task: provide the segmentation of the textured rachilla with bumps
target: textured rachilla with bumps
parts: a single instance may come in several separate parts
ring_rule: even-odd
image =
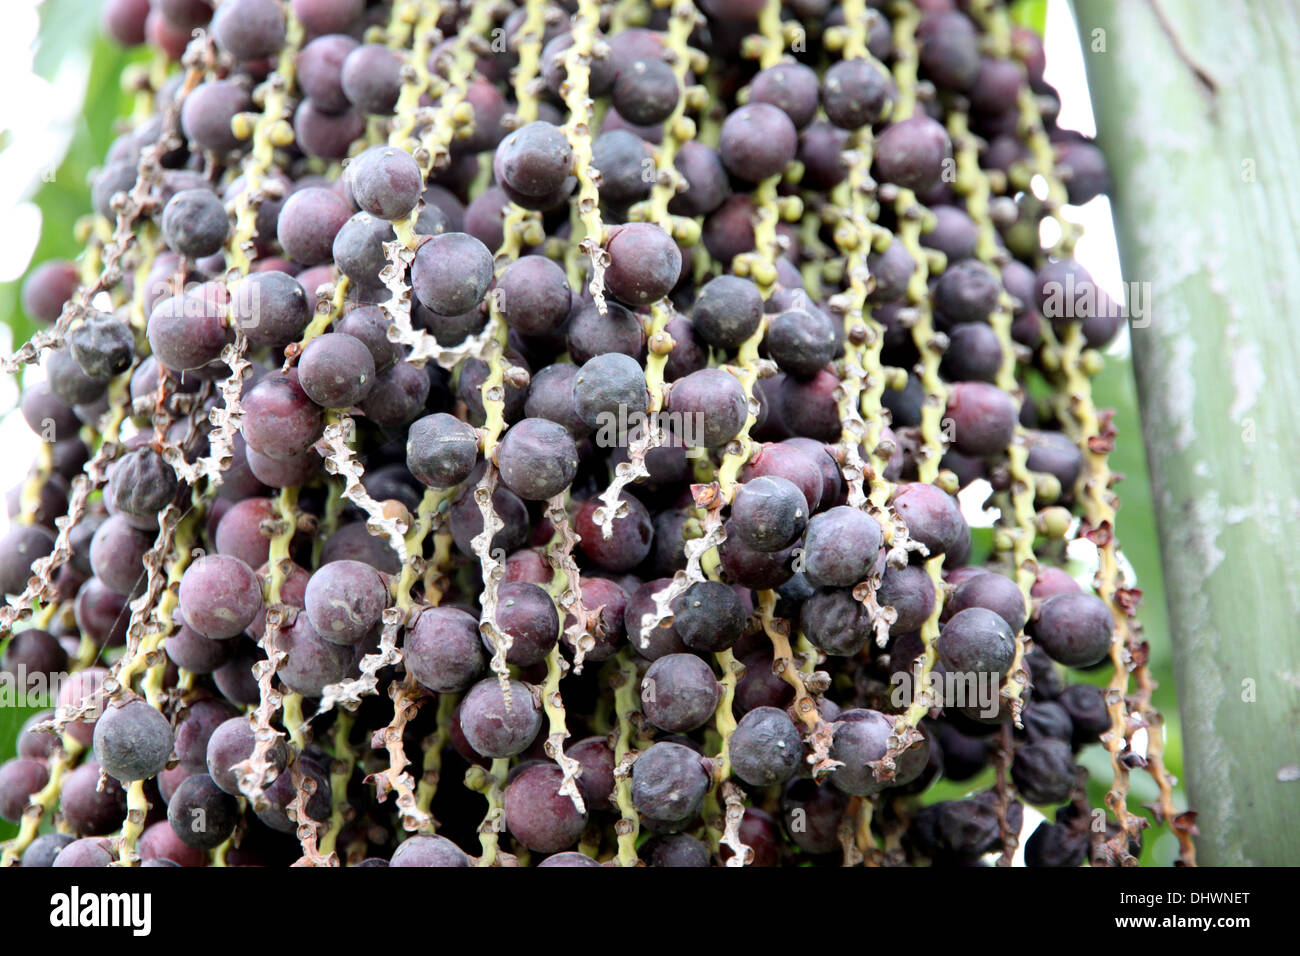
[[[1077,231],[1060,211],[1107,188],[1097,148],[1057,124],[1040,41],[994,0],[433,3],[413,0],[107,0],[104,27],[118,42],[155,48],[136,124],[114,142],[95,181],[81,258],[37,265],[23,290],[26,310],[46,326],[6,363],[45,371],[24,393],[21,412],[44,440],[0,549],[6,669],[70,675],[0,770],[0,815],[21,827],[3,852],[6,865],[862,865],[1009,863],[1023,837],[1030,866],[1135,863],[1147,821],[1125,805],[1130,768],[1151,773],[1190,863],[1190,822],[1175,815],[1132,591],[1119,569],[1108,453],[1115,436],[1088,387],[1121,321],[1071,254]],[[1078,750],[1106,747],[1115,777],[1106,808],[1090,808]],[[1098,573],[1082,583],[1063,571],[1065,541],[1079,535],[1096,544]],[[998,508],[991,548],[972,536],[956,494]],[[966,798],[935,802],[933,784],[970,781]],[[1070,669],[1110,668],[1105,692]],[[1025,803],[1049,818],[1025,827]],[[1042,247],[1046,218],[1061,239]]]

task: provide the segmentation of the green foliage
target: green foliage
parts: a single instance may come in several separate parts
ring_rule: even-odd
[[[1010,12],[1012,20],[1018,25],[1031,28],[1041,36],[1045,31],[1048,4],[1046,0],[1015,0],[1011,7]]]
[[[32,265],[51,258],[77,259],[84,248],[74,239],[74,222],[90,210],[90,175],[99,166],[116,133],[116,123],[130,110],[131,96],[121,89],[121,73],[132,62],[148,61],[148,52],[127,52],[99,35],[97,5],[80,0],[45,0],[41,7],[41,28],[33,67],[36,73],[51,82],[65,65],[87,56],[91,62],[82,114],[67,153],[49,182],[43,182],[33,199],[42,212],[42,233],[33,255]],[[0,317],[11,329],[15,347],[28,339],[39,327],[21,308],[21,280],[0,285]],[[0,707],[0,763],[14,756],[18,732],[24,722],[40,708],[28,707]],[[0,820],[0,841],[14,836],[17,826]]]
[[[16,756],[16,744],[19,731],[26,720],[40,709],[35,707],[0,707],[0,764]],[[18,829],[17,825],[0,819],[0,841],[9,839],[16,835]]]
[[[62,67],[85,56],[91,61],[83,110],[68,151],[50,180],[42,183],[33,200],[42,212],[42,233],[33,255],[31,266],[52,258],[78,259],[84,248],[74,237],[74,223],[91,209],[90,182],[91,172],[99,167],[116,133],[116,122],[130,111],[131,94],[122,91],[121,76],[127,65],[148,60],[148,51],[127,52],[98,34],[98,18],[83,0],[47,0],[41,7],[42,22],[34,66],[36,74],[52,81]],[[0,285],[0,316],[11,329],[15,348],[29,338],[39,327],[21,308],[21,280]]]

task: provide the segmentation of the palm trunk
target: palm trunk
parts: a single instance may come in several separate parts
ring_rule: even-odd
[[[1300,863],[1300,599],[1300,353],[1300,93],[1300,8],[1286,0],[1078,0],[1076,10],[1101,141],[1111,163],[1121,257],[1128,283],[1149,283],[1149,326],[1132,329],[1133,350],[1163,554],[1191,804],[1199,813],[1198,859],[1206,865],[1275,865]]]

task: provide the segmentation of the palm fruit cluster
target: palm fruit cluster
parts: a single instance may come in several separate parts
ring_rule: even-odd
[[[1106,163],[1092,142],[1058,126],[1040,39],[996,0],[486,0],[107,0],[103,25],[120,44],[152,46],[154,67],[133,79],[140,118],[103,157],[78,261],[40,263],[25,281],[25,309],[46,325],[5,364],[31,370],[21,412],[43,440],[0,550],[5,671],[50,678],[57,697],[21,731],[17,757],[0,767],[0,817],[19,823],[5,865],[784,866],[1009,864],[1021,843],[1029,866],[1132,865],[1149,821],[1125,803],[1130,771],[1149,772],[1161,789],[1154,817],[1173,826],[1190,863],[1192,818],[1175,814],[1132,587],[1115,542],[1111,418],[1093,406],[1089,383],[1124,318],[1071,255],[1079,230],[1062,212],[1106,190]],[[1079,751],[1105,748],[1115,777],[1104,807],[1091,807]],[[1067,544],[1091,541],[1097,572],[1083,581],[1065,572]],[[997,510],[992,529],[969,527],[985,506]]]

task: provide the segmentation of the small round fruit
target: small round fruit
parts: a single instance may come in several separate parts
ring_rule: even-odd
[[[168,720],[156,709],[143,700],[134,700],[120,706],[111,707],[96,721],[93,740],[95,752],[105,772],[123,782],[143,780],[153,777],[165,767],[173,748],[173,732]]]

